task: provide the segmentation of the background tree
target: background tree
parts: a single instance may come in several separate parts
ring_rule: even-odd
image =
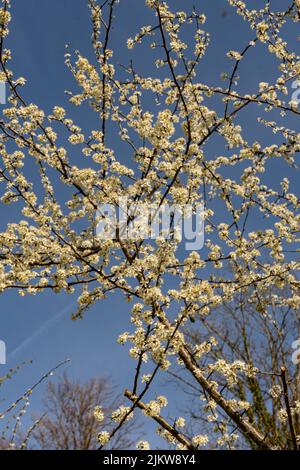
[[[270,1],[261,2],[261,8],[238,0],[228,0],[247,28],[249,39],[239,50],[229,50],[227,56],[233,65],[219,77],[210,77],[207,83],[202,83],[201,65],[203,57],[210,52],[210,35],[205,26],[206,16],[194,9],[191,2],[184,2],[185,11],[174,11],[162,0],[146,0],[147,13],[152,14],[151,24],[143,27],[126,42],[131,56],[118,45],[118,51],[129,64],[119,68],[109,45],[119,2],[112,0],[101,3],[91,0],[93,61],[72,50],[66,54],[66,62],[79,88],[69,96],[75,106],[89,104],[97,119],[94,129],[85,131],[69,117],[61,106],[54,106],[52,113],[45,113],[38,105],[27,102],[22,95],[23,77],[15,77],[8,66],[11,55],[5,44],[10,17],[8,0],[3,0],[0,18],[1,31],[0,54],[1,78],[9,85],[10,95],[0,123],[0,138],[2,202],[20,207],[20,217],[0,234],[0,290],[17,289],[21,295],[39,293],[45,289],[77,295],[79,304],[74,319],[82,316],[91,306],[113,292],[119,292],[127,302],[133,303],[128,328],[118,339],[121,344],[130,343],[129,354],[136,361],[131,388],[124,393],[129,402],[113,412],[116,428],[102,431],[98,437],[101,448],[110,443],[138,408],[158,423],[160,435],[177,448],[197,449],[210,443],[209,433],[190,435],[184,426],[184,417],[174,418],[161,414],[168,401],[163,395],[153,396],[153,381],[158,376],[182,366],[196,387],[201,389],[208,406],[225,416],[236,431],[234,437],[256,449],[299,448],[298,427],[299,401],[282,363],[283,353],[274,348],[271,363],[247,353],[247,344],[239,344],[244,357],[223,346],[221,359],[218,335],[191,341],[185,330],[190,319],[197,325],[244,294],[266,322],[274,309],[283,315],[299,310],[300,304],[298,273],[299,201],[294,180],[300,143],[296,122],[299,118],[298,101],[288,94],[300,74],[299,57],[293,48],[296,37],[286,39],[286,27],[299,22],[299,1],[283,1],[278,11]],[[204,207],[205,246],[186,253],[171,222],[169,237],[163,234],[153,241],[145,238],[139,221],[128,238],[122,232],[136,219],[134,211],[139,204],[155,208],[155,213],[166,206]],[[267,393],[256,396],[264,390],[265,373],[280,378],[283,386],[280,390],[281,408],[274,407],[275,421],[285,419],[287,436],[266,433],[270,402]],[[275,68],[268,78],[258,76],[252,90],[244,90],[241,66],[251,54],[270,54]],[[114,236],[106,238],[98,231],[105,205],[116,206],[129,197],[130,211],[123,226],[116,225]],[[152,76],[135,64],[133,47],[149,47],[154,57]],[[226,328],[252,323],[253,311],[237,311]],[[239,386],[246,383],[248,388],[243,400],[237,400]],[[251,337],[252,350],[259,351],[260,336]],[[224,441],[224,430],[219,428],[220,447]],[[252,420],[250,410],[261,409]],[[257,129],[257,140],[250,132]],[[36,163],[34,176],[31,161]]]
[[[113,422],[108,418],[119,405],[120,397],[116,395],[116,389],[108,378],[94,378],[84,383],[71,379],[65,374],[55,383],[49,382],[44,398],[43,418],[33,433],[33,441],[43,450],[96,450],[99,446],[97,435],[104,429],[111,429]],[[109,448],[114,449],[130,449],[140,434],[140,427],[137,422],[129,421],[110,443]],[[100,423],[94,412],[100,405],[106,418]]]
[[[218,361],[223,362],[230,358],[232,362],[238,360],[255,365],[258,371],[257,377],[239,377],[233,385],[222,378],[217,371],[212,371],[211,376],[221,385],[224,396],[228,395],[237,406],[246,401],[250,403],[245,409],[243,415],[258,428],[280,448],[287,449],[293,447],[292,434],[300,435],[298,406],[300,402],[299,365],[291,361],[291,344],[299,327],[299,313],[289,307],[271,307],[266,312],[261,304],[253,304],[250,300],[250,292],[238,294],[232,302],[223,305],[212,312],[208,318],[203,318],[201,324],[186,329],[186,335],[193,349],[197,349],[199,344],[203,345],[199,354],[205,355],[205,362],[209,369],[209,364]],[[210,442],[211,448],[225,447],[230,449],[235,442],[237,429],[222,410],[216,410],[216,403],[207,398],[207,392],[194,384],[186,374],[184,368],[179,367],[177,372],[170,372],[171,377],[183,388],[187,396],[185,411],[190,418],[188,419],[190,434],[204,428],[211,437]],[[256,449],[255,444],[246,436],[238,447]],[[210,340],[212,336],[219,341],[212,349]],[[292,419],[289,423],[287,407],[291,410]],[[276,289],[269,291],[270,296],[275,295]],[[289,395],[285,396],[285,385],[289,390]],[[203,396],[203,404],[199,403],[199,396]],[[296,408],[290,405],[296,403]],[[216,441],[212,438],[215,433]],[[218,436],[221,431],[222,437]]]

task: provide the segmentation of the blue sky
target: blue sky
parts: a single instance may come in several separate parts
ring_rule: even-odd
[[[66,368],[70,374],[83,380],[95,375],[109,375],[121,389],[132,382],[133,364],[122,347],[116,344],[116,339],[129,325],[128,307],[119,296],[115,295],[91,308],[82,321],[71,322],[70,315],[74,309],[74,297],[61,294],[44,293],[37,296],[18,297],[17,292],[10,291],[0,295],[0,338],[5,340],[7,346],[8,364],[0,368],[0,374],[26,360],[32,359],[34,364],[26,366],[3,391],[10,399],[14,399],[50,368],[66,358],[70,358],[71,362]],[[7,41],[13,56],[12,67],[16,76],[22,75],[29,81],[23,92],[27,100],[36,104],[47,112],[60,103],[69,110],[74,118],[78,118],[83,126],[91,127],[94,122],[88,109],[78,110],[68,105],[65,89],[74,89],[72,78],[64,63],[65,44],[69,43],[71,48],[91,57],[89,12],[85,0],[13,0],[11,33]],[[208,19],[205,29],[212,33],[212,41],[208,54],[199,68],[200,81],[219,85],[221,71],[229,71],[232,64],[225,55],[229,49],[242,50],[249,40],[253,39],[253,34],[225,0],[187,1],[171,1],[179,10],[194,4],[206,14]],[[112,42],[116,47],[137,31],[139,26],[150,23],[150,15],[146,13],[143,0],[121,0]],[[260,45],[261,55],[250,52],[249,57],[241,67],[242,87],[249,90],[256,88],[258,74],[261,81],[269,81],[277,67]],[[143,71],[151,70],[149,58],[139,50],[135,54],[136,65]],[[13,206],[1,207],[1,227],[16,216]],[[43,390],[42,385],[32,398],[31,410],[36,412],[40,409]],[[257,131],[254,123],[249,132],[249,140],[255,140]],[[119,49],[115,62],[121,62],[124,57]],[[250,110],[247,119],[255,119],[255,113]],[[152,443],[159,446],[159,439],[149,438]],[[213,153],[217,152],[217,147],[212,146],[207,149]],[[254,7],[265,2],[252,1]],[[274,0],[274,4],[281,5],[283,0]],[[145,428],[148,433],[152,428],[150,424]],[[159,378],[157,384],[162,385],[163,378]],[[288,35],[292,36],[295,32],[290,30]],[[278,173],[282,170],[279,162]],[[274,172],[272,178],[278,177]]]

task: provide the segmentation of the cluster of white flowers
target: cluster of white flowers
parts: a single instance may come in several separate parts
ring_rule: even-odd
[[[209,439],[207,435],[197,435],[192,438],[192,440],[193,444],[197,447],[202,447],[207,445],[209,441]]]
[[[139,450],[150,450],[150,446],[148,441],[139,441],[136,445],[136,449]]]
[[[132,412],[130,407],[122,406],[121,405],[118,409],[113,412],[111,416],[113,421],[118,422],[123,422],[128,421],[133,418],[133,412]]]
[[[103,431],[98,434],[98,440],[100,444],[101,445],[103,446],[108,443],[110,439],[110,435],[108,431]]]
[[[152,417],[160,415],[161,409],[162,407],[166,407],[168,403],[168,400],[163,396],[158,396],[155,400],[151,400],[150,402],[146,404],[146,408],[143,413],[147,416],[151,416]]]
[[[101,406],[97,406],[96,408],[95,406],[94,412],[95,413],[93,413],[96,420],[101,423],[102,422],[104,421],[104,415],[103,410]]]

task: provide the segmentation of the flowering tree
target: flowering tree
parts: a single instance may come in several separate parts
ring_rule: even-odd
[[[77,106],[88,103],[100,122],[88,135],[57,105],[48,116],[35,104],[25,102],[21,91],[26,79],[14,76],[8,65],[11,55],[5,44],[10,19],[9,0],[4,0],[0,14],[1,34],[0,53],[1,79],[8,83],[10,94],[0,122],[1,183],[3,204],[15,204],[21,209],[20,220],[10,224],[1,235],[0,290],[17,289],[21,295],[38,293],[46,289],[78,294],[78,309],[73,318],[81,316],[90,306],[117,290],[132,304],[129,330],[120,336],[119,343],[131,343],[129,353],[135,362],[133,386],[124,393],[129,402],[113,413],[116,428],[99,434],[100,449],[106,445],[138,408],[158,423],[160,435],[177,448],[197,449],[209,443],[210,433],[192,435],[184,426],[184,416],[171,421],[162,416],[162,409],[168,402],[163,395],[146,402],[156,375],[180,369],[201,392],[209,415],[212,409],[227,419],[215,431],[220,434],[216,446],[234,446],[239,436],[256,449],[299,448],[298,426],[299,400],[291,391],[291,384],[280,354],[264,372],[261,361],[240,353],[238,348],[218,355],[219,335],[200,336],[195,343],[187,332],[190,321],[202,325],[223,303],[230,304],[242,293],[266,324],[272,321],[272,308],[295,316],[300,303],[296,241],[299,230],[298,199],[290,190],[287,176],[295,166],[295,157],[300,148],[299,134],[290,128],[299,116],[297,100],[286,97],[300,75],[299,58],[285,39],[282,31],[286,25],[300,22],[300,1],[296,0],[284,5],[282,11],[273,11],[269,1],[255,11],[242,1],[227,0],[253,35],[253,39],[238,50],[227,52],[233,66],[223,76],[223,86],[202,82],[198,65],[209,50],[210,34],[204,30],[206,17],[195,10],[174,12],[163,0],[147,0],[145,8],[153,13],[153,22],[128,39],[127,48],[149,46],[156,57],[152,77],[144,77],[131,60],[129,67],[116,67],[110,45],[113,23],[118,10],[118,0],[107,0],[102,4],[89,0],[92,22],[92,44],[95,55],[93,63],[78,52],[66,54],[66,62],[78,86],[78,91],[70,94],[70,102]],[[162,233],[154,240],[144,238],[138,224],[133,235],[125,238],[117,224],[114,236],[104,238],[97,228],[103,221],[102,207],[119,205],[123,199],[130,200],[130,207],[155,206],[157,211],[164,206],[204,206],[205,239],[203,248],[190,251],[183,250],[175,229],[169,238]],[[237,396],[236,387],[241,381],[260,384],[265,372],[281,379],[275,394],[282,404],[274,412],[287,423],[285,443],[266,432],[261,420],[253,419],[248,412],[255,400],[254,395]],[[239,73],[240,63],[257,50],[270,55],[279,68],[271,83],[262,82],[258,76],[256,90],[244,93]],[[255,109],[260,141],[249,142],[248,126],[242,126],[248,109]],[[286,171],[279,181],[272,180],[272,171],[279,159]],[[213,157],[206,147],[215,140],[221,147]],[[36,161],[39,178],[31,182],[32,160]],[[237,311],[233,322],[244,320],[242,311]],[[250,322],[253,312],[248,308],[244,322]],[[124,227],[129,226],[135,216],[129,213]],[[269,411],[266,395],[261,395],[262,404]],[[141,441],[137,447],[145,450],[149,443]]]
[[[69,360],[65,360],[51,369],[42,376],[31,387],[24,391],[22,395],[9,404],[2,393],[2,388],[5,383],[13,378],[20,371],[21,367],[26,365],[26,362],[13,369],[10,369],[5,375],[0,377],[1,404],[0,417],[2,424],[0,431],[0,450],[23,450],[27,449],[32,436],[36,429],[40,424],[47,414],[44,414],[35,419],[25,432],[21,429],[22,425],[22,420],[30,405],[30,399],[33,392],[44,382],[48,379],[62,366],[69,362]]]

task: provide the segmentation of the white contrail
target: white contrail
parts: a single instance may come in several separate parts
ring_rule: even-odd
[[[73,302],[64,308],[60,311],[52,318],[51,318],[47,321],[39,328],[29,337],[22,342],[18,347],[9,354],[7,360],[11,359],[18,354],[25,348],[34,340],[50,329],[52,327],[56,324],[55,323],[59,321],[67,311],[71,309],[76,303],[76,301],[73,301]]]

